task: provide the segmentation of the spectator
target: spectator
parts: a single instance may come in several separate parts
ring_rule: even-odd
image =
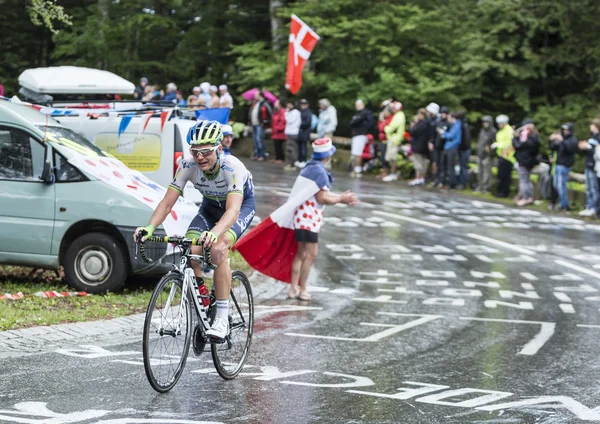
[[[386,161],[388,161],[390,168],[390,174],[382,179],[385,183],[398,180],[397,171],[397,160],[399,147],[404,139],[406,128],[406,120],[404,112],[402,110],[402,104],[395,100],[391,105],[392,111],[394,115],[389,125],[384,128],[388,142],[386,149]]]
[[[429,141],[428,145],[430,164],[430,171],[431,177],[435,180],[436,170],[437,172],[436,161],[436,155],[435,142],[438,135],[436,130],[439,119],[439,112],[440,108],[437,103],[431,102],[426,108],[428,121],[431,128],[431,138]],[[431,182],[435,186],[435,181]]]
[[[249,120],[252,127],[252,131],[254,144],[254,154],[252,158],[253,160],[264,161],[266,155],[264,141],[264,126],[270,123],[272,111],[268,103],[264,98],[260,90],[257,90],[252,104],[250,108],[249,116]]]
[[[178,89],[176,92],[176,97],[177,105],[181,107],[186,107],[187,103],[182,94]]]
[[[351,135],[352,139],[351,144],[351,153],[354,166],[353,172],[351,174],[352,177],[359,178],[362,176],[362,155],[364,148],[368,141],[367,135],[371,130],[374,124],[374,120],[372,112],[366,109],[364,102],[359,98],[355,103],[356,112],[350,122]]]
[[[233,128],[229,125],[222,125],[223,138],[221,142],[222,147],[223,149],[223,153],[226,155],[231,155],[231,150],[230,150],[234,136]]]
[[[458,113],[451,113],[448,117],[448,124],[451,126],[445,131],[441,128],[437,130],[444,142],[443,161],[445,165],[445,176],[442,180],[442,187],[445,187],[445,180],[447,177],[448,183],[448,187],[452,189],[456,188],[456,184],[457,176],[456,167],[459,163],[459,150],[462,139],[462,123],[458,118]]]
[[[412,154],[411,159],[412,159],[415,171],[415,179],[409,183],[409,186],[423,185],[425,182],[425,177],[429,162],[429,142],[432,137],[432,128],[428,118],[426,109],[421,108],[417,111],[416,122],[410,131],[411,139]]]
[[[293,261],[290,289],[288,295],[288,299],[297,299],[305,301],[311,300],[311,296],[307,290],[307,280],[313,263],[317,257],[318,249],[319,230],[323,223],[322,219],[325,205],[332,205],[342,203],[352,206],[358,203],[358,199],[354,193],[347,191],[342,194],[337,194],[330,191],[333,178],[326,169],[325,164],[330,161],[336,150],[330,139],[318,139],[313,144],[312,158],[300,173],[301,177],[314,181],[320,190],[296,208],[294,215],[298,218],[293,220],[295,239],[298,243],[297,253]]]
[[[468,118],[464,112],[457,113],[458,118],[461,122],[462,129],[461,136],[461,143],[459,149],[459,158],[460,172],[458,178],[459,189],[462,189],[468,186],[469,166],[471,151],[471,132]]]
[[[285,157],[283,149],[283,145],[286,140],[286,136],[285,132],[286,126],[285,110],[281,106],[280,101],[276,100],[273,111],[271,127],[272,129],[271,137],[274,143],[275,156],[274,163],[284,163]]]
[[[578,143],[574,133],[574,126],[571,122],[561,125],[561,134],[552,134],[550,141],[550,149],[557,152],[556,166],[554,170],[553,185],[558,194],[560,210],[565,211],[569,210],[569,205],[567,187],[567,182],[570,171],[574,163],[574,158]]]
[[[385,160],[387,143],[387,137],[385,133],[385,129],[390,123],[394,116],[393,111],[391,107],[391,102],[386,101],[382,105],[383,109],[380,113],[378,123],[377,123],[379,139],[381,143],[379,144],[380,156],[380,160],[382,164],[382,172],[375,177],[381,179],[387,176],[389,172],[389,163]]]
[[[134,99],[142,100],[145,95],[145,89],[148,84],[148,79],[144,77],[140,79],[139,85],[135,88],[134,95]],[[3,90],[2,88],[2,93],[0,93],[0,95],[3,95]]]
[[[288,101],[285,114],[285,119],[286,123],[285,130],[286,140],[287,160],[288,164],[283,169],[287,171],[291,171],[296,169],[294,165],[298,158],[297,153],[297,139],[301,122],[301,113],[295,106],[294,101]]]
[[[478,188],[473,192],[480,192],[484,194],[488,193],[490,186],[492,166],[491,148],[489,147],[495,142],[496,130],[493,125],[493,118],[488,115],[482,117],[482,127],[479,133],[477,144],[478,170]]]
[[[165,93],[163,89],[161,89],[159,85],[154,85],[153,87],[152,85],[153,93],[150,100],[156,101],[160,101],[161,100],[165,97]]]
[[[192,95],[188,96],[187,101],[188,106],[192,107],[195,106],[199,105],[199,96],[201,91],[199,86],[195,86],[192,91]]]
[[[305,99],[300,100],[300,112],[301,120],[299,132],[297,137],[298,155],[298,160],[295,164],[295,166],[301,169],[306,165],[307,157],[307,145],[310,141],[310,137],[312,118],[312,112],[309,107],[309,102]]]
[[[144,93],[142,99],[142,101],[151,101],[154,96],[154,87],[149,85],[144,88]]]
[[[219,107],[225,108],[228,107],[231,109],[233,108],[233,100],[230,94],[229,94],[227,85],[223,84],[219,86],[220,95],[221,93]]]
[[[205,105],[206,107],[210,107],[210,102],[211,104],[212,97],[210,94],[210,83],[208,82],[204,82],[200,84],[200,88],[201,92],[198,98],[202,100],[200,103],[201,105]]]
[[[209,89],[209,93],[211,97],[210,106],[208,107],[213,108],[218,108],[220,104],[220,99],[217,93],[218,93],[218,89],[216,85],[211,85]]]
[[[165,95],[163,96],[161,100],[166,101],[176,101],[177,97],[177,87],[174,83],[170,82],[172,83],[167,84],[167,91]]]
[[[518,165],[519,185],[519,190],[521,197],[517,202],[517,206],[525,206],[533,203],[534,187],[530,177],[531,171],[539,162],[538,157],[540,142],[539,134],[531,119],[525,119],[521,124],[520,128],[515,131],[512,143],[515,150],[515,159]]]
[[[496,134],[496,140],[491,146],[492,149],[496,149],[496,152],[499,157],[498,162],[497,184],[494,196],[496,197],[505,198],[509,196],[512,173],[515,161],[514,156],[514,149],[512,145],[513,129],[509,124],[509,118],[505,115],[500,115],[495,118],[499,128]]]
[[[335,107],[331,105],[328,99],[324,98],[319,101],[320,112],[319,115],[319,122],[317,128],[317,132],[319,139],[324,137],[332,139],[334,133],[337,127],[337,111]]]
[[[597,175],[595,170],[596,166],[596,161],[594,157],[596,149],[600,141],[600,119],[594,119],[590,125],[591,137],[586,141],[580,141],[578,145],[579,149],[586,154],[585,165],[586,191],[586,209],[578,213],[581,216],[595,216],[599,212],[598,208],[599,194],[599,187]]]
[[[445,140],[442,137],[443,131],[447,131],[450,126],[448,119],[449,115],[449,110],[447,106],[443,106],[439,109],[440,115],[435,127],[435,134],[433,145],[436,163],[435,164],[436,171],[434,185],[440,188],[445,187],[446,171],[447,166],[445,162],[444,147]],[[443,130],[441,133],[439,129]]]

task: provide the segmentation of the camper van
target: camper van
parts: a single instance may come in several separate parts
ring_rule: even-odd
[[[132,83],[110,72],[94,69],[70,66],[28,69],[19,76],[20,94],[24,100],[48,106],[42,111],[52,116],[63,125],[86,138],[106,153],[117,158],[130,168],[141,172],[151,180],[166,188],[171,181],[183,156],[189,153],[189,148],[185,142],[187,132],[196,120],[183,118],[174,104],[148,105],[138,101],[116,101],[117,96],[133,94],[135,88]],[[184,197],[196,203],[200,203],[203,197],[189,183],[184,192]]]
[[[167,190],[94,145],[67,126],[27,105],[0,99],[0,226],[3,232],[0,242],[0,264],[16,265],[54,269],[62,266],[68,283],[75,288],[92,293],[120,290],[129,274],[163,274],[176,259],[171,246],[163,245],[148,246],[150,256],[159,260],[149,265],[134,256],[133,233],[136,227],[146,224],[156,206]],[[174,208],[160,228],[160,234],[182,235],[197,212],[197,205],[180,197]]]

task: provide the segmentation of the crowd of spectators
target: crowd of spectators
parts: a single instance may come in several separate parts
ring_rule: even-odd
[[[178,88],[176,84],[171,82],[166,85],[166,91],[156,84],[150,85],[148,79],[143,76],[140,80],[134,91],[134,99],[145,101],[162,101],[171,102],[181,107],[198,108],[213,108],[226,107],[233,108],[233,99],[228,90],[227,85],[223,84],[218,87],[207,82],[203,82],[198,86],[193,87],[191,94],[186,97]]]
[[[401,156],[413,162],[414,176],[408,186],[426,185],[443,190],[470,189],[477,193],[490,193],[499,198],[510,197],[514,170],[518,176],[517,194],[513,199],[516,205],[523,207],[534,203],[534,186],[531,174],[546,175],[549,182],[550,209],[569,210],[567,183],[577,152],[585,155],[586,208],[579,215],[596,216],[599,211],[600,145],[600,120],[594,120],[590,125],[590,135],[579,142],[572,123],[565,123],[547,139],[550,156],[541,155],[543,140],[533,120],[528,118],[513,126],[508,116],[503,114],[494,117],[486,115],[481,118],[477,138],[471,136],[471,125],[464,111],[450,111],[448,107],[433,103],[418,109],[412,119],[408,120],[401,102],[389,98],[382,103],[377,118],[362,99],[355,101],[355,113],[348,124],[351,140],[351,153],[352,161],[349,171],[351,177],[360,178],[372,162],[378,162],[382,170],[376,177],[387,183],[398,180],[398,161]],[[284,107],[278,102],[272,104],[258,92],[250,109],[249,120],[254,136],[254,160],[264,161],[267,156],[264,139],[265,128],[271,128],[275,154],[272,161],[283,164],[286,171],[302,168],[306,162],[308,145],[311,132],[316,132],[318,137],[333,137],[338,126],[337,111],[328,99],[320,99],[318,117],[312,112],[307,100],[301,99],[298,105],[289,100]],[[493,182],[493,168],[497,176]]]

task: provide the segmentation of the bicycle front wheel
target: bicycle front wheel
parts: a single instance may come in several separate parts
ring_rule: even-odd
[[[189,295],[184,301],[182,275],[175,273],[169,273],[160,280],[153,293],[146,314],[143,336],[143,355],[146,374],[151,386],[157,391],[162,393],[170,390],[178,381],[183,371],[189,350],[193,326],[190,300]]]
[[[232,283],[229,302],[229,323],[230,331],[223,344],[211,344],[211,351],[215,367],[219,375],[223,378],[227,380],[235,378],[242,369],[247,358],[253,334],[254,314],[254,309],[253,296],[249,280],[241,271],[233,271],[232,276]]]

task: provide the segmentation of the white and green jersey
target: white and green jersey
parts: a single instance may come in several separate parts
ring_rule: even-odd
[[[182,193],[187,182],[190,181],[194,186],[207,199],[219,202],[226,201],[229,194],[238,194],[243,196],[244,200],[248,198],[254,197],[252,178],[251,174],[240,160],[233,156],[220,154],[219,158],[219,169],[217,173],[212,175],[206,174],[198,167],[192,157],[188,157],[182,160],[179,166],[173,181],[168,187]]]

